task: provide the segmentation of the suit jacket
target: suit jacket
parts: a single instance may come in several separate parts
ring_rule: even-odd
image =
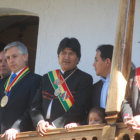
[[[98,82],[93,85],[92,95],[90,108],[92,108],[96,106],[100,107],[100,102],[101,92],[103,84],[102,80],[99,80]]]
[[[8,103],[5,107],[1,107],[0,105],[0,133],[4,133],[4,131],[10,128],[14,128],[19,130],[20,131],[24,131],[33,130],[33,127],[32,122],[29,116],[29,110],[32,100],[35,95],[36,90],[39,85],[41,78],[42,77],[31,72],[28,73],[28,74],[24,76],[21,80],[17,82],[15,86],[12,88]],[[0,88],[0,101],[4,95],[4,85],[7,79],[6,77],[2,82]]]
[[[93,78],[88,74],[78,69],[66,80],[67,85],[69,88],[74,98],[75,102],[73,106],[66,112],[64,110],[57,96],[54,95],[54,90],[52,86],[48,77],[48,74],[45,74],[42,79],[42,84],[36,95],[36,97],[34,98],[31,110],[31,115],[34,125],[37,126],[37,123],[41,120],[46,120],[53,123],[56,127],[62,127],[66,124],[72,122],[82,122],[86,115],[89,104],[89,101],[91,97],[92,87]],[[46,119],[46,116],[48,108],[49,105],[52,100],[53,99],[50,119]],[[63,77],[65,78],[73,71],[68,71],[63,74]]]
[[[137,83],[135,74],[134,72],[134,76],[129,79],[127,86],[126,96],[122,104],[121,112],[122,116],[125,114],[130,114],[131,116],[140,115],[140,89],[139,91],[137,84],[135,83]]]

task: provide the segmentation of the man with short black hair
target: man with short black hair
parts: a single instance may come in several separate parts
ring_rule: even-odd
[[[77,64],[79,63],[81,55],[80,45],[79,41],[75,38],[64,38],[60,43],[57,52],[58,56],[58,60],[61,67],[61,70],[57,69],[58,70],[51,71],[43,76],[43,78],[41,86],[37,93],[32,105],[31,114],[34,124],[37,128],[38,131],[41,136],[45,135],[48,129],[63,127],[64,127],[68,124],[72,126],[75,121],[74,125],[77,123],[81,123],[85,118],[87,114],[87,111],[89,100],[91,96],[92,87],[92,83],[93,81],[91,76],[77,68]]]
[[[96,49],[96,53],[95,60],[93,65],[95,69],[96,73],[96,75],[101,76],[101,80],[100,80],[96,83],[93,85],[93,91],[92,95],[91,108],[95,106],[98,106],[105,109],[106,107],[107,96],[109,83],[110,78],[110,74],[112,61],[113,50],[113,46],[109,44],[104,44],[106,45],[101,45]]]

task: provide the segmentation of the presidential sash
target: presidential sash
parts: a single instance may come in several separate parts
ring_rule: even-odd
[[[6,82],[4,86],[5,89],[4,94],[5,94],[2,98],[0,103],[1,107],[5,107],[7,104],[9,99],[8,99],[11,93],[11,90],[14,85],[21,79],[29,72],[29,68],[27,67],[25,67],[14,79],[12,82],[13,83],[10,83],[11,77],[10,75]]]
[[[25,67],[15,78],[10,85],[10,81],[11,77],[10,75],[4,86],[5,88],[6,93],[10,93],[8,92],[11,91],[12,87],[21,79],[29,72],[29,67]]]
[[[140,67],[136,69],[136,76],[137,84],[140,91]]]
[[[65,80],[61,74],[60,75],[60,70],[56,70],[48,72],[48,75],[52,85],[54,89],[54,95],[57,96],[58,96],[59,100],[61,103],[63,107],[66,112],[72,107],[74,103],[74,99],[67,85]]]

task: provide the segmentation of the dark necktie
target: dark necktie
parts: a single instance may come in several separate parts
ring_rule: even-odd
[[[10,85],[15,78],[16,76],[17,75],[13,73],[11,76],[10,83]]]

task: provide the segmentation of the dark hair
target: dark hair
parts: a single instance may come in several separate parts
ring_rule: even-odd
[[[135,76],[136,68],[135,64],[132,62],[131,61],[131,65],[130,72],[129,79],[133,78]]]
[[[106,114],[105,113],[105,109],[100,107],[96,107],[92,108],[89,112],[89,114],[94,112],[98,114],[101,118],[103,121],[104,124],[106,122],[105,118]],[[89,121],[89,117],[88,115],[88,119]]]
[[[69,48],[76,53],[76,54],[80,61],[81,53],[81,46],[79,42],[76,38],[69,38],[65,37],[67,38],[62,39],[60,43],[58,48],[57,53],[59,56],[59,53],[65,49],[65,48]]]
[[[104,60],[108,58],[111,60],[112,60],[113,50],[113,45],[107,44],[103,45],[97,46],[99,47],[95,50],[98,51],[102,52],[101,53],[101,55],[100,55],[103,61]]]
[[[4,51],[4,47],[7,45],[3,42],[0,42],[0,52]]]

